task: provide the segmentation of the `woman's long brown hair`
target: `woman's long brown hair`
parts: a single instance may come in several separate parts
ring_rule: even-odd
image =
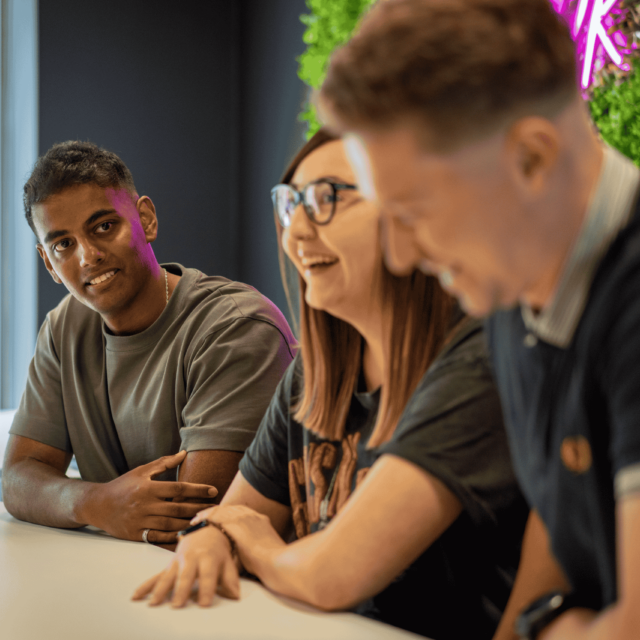
[[[391,309],[391,318],[383,333],[389,338],[384,352],[389,355],[384,373],[377,421],[367,447],[379,446],[390,439],[409,399],[424,374],[442,347],[450,330],[454,305],[452,298],[443,291],[435,278],[418,272],[402,277],[393,276],[382,262],[379,272],[380,293],[383,308]],[[320,437],[340,441],[344,435],[346,420],[361,368],[363,338],[354,327],[324,311],[312,308],[305,301],[306,283],[298,273],[299,319],[299,335],[304,377],[303,391],[296,404],[294,418]],[[298,152],[285,171],[281,182],[288,185],[302,160],[320,146],[338,139],[321,128]],[[289,304],[293,308],[290,272],[294,268],[282,249],[282,227],[275,215],[279,238],[279,253],[281,273]]]

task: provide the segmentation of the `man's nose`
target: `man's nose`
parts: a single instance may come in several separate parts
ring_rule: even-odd
[[[80,263],[84,267],[89,267],[99,263],[103,260],[104,256],[103,252],[92,242],[88,240],[78,240]]]
[[[385,262],[390,271],[398,276],[410,274],[420,265],[420,256],[416,249],[412,229],[396,222],[392,217],[383,214],[380,219],[381,229],[381,240],[385,258]]]

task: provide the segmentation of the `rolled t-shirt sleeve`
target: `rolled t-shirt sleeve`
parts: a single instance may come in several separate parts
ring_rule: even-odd
[[[473,332],[438,358],[427,372],[408,403],[392,439],[380,448],[380,454],[393,454],[411,462],[442,481],[458,498],[474,522],[481,523],[495,520],[498,511],[513,502],[517,487],[510,459],[499,398],[488,364],[483,333],[474,321]]]
[[[62,391],[60,362],[51,331],[50,320],[48,315],[39,332],[35,353],[29,367],[27,384],[10,430],[10,434],[22,436],[71,453],[72,449],[66,423]]]
[[[301,428],[290,430],[291,390],[296,376],[296,368],[300,363],[299,358],[292,363],[278,386],[261,423],[255,438],[240,462],[239,468],[243,476],[261,495],[290,507],[289,473],[288,469],[289,459],[289,438],[300,434]]]
[[[288,343],[278,328],[268,322],[251,318],[239,318],[203,338],[189,363],[186,375],[187,401],[182,411],[181,446],[188,451],[199,450],[221,450],[244,451],[253,439],[278,383],[293,357]]]

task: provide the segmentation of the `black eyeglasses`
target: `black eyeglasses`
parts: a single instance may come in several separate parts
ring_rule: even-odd
[[[323,179],[307,184],[300,192],[288,184],[278,184],[270,191],[274,209],[283,228],[289,227],[296,207],[301,203],[308,218],[317,225],[325,225],[330,222],[335,213],[338,200],[338,191],[345,190],[357,190],[356,185],[337,183]]]

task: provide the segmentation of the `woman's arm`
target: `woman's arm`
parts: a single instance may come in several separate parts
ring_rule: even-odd
[[[229,542],[220,531],[211,526],[183,537],[179,542],[175,555],[166,569],[143,583],[134,593],[132,599],[140,600],[151,594],[149,605],[161,604],[173,590],[172,605],[176,607],[183,606],[191,593],[193,583],[199,579],[198,604],[202,606],[210,606],[217,590],[223,595],[234,599],[239,597],[239,585],[238,568],[231,552]],[[260,513],[269,523],[270,529],[278,539],[289,529],[291,517],[291,508],[263,496],[246,481],[238,471],[223,500],[221,505],[240,505],[250,508],[252,513]]]
[[[246,569],[259,577],[266,586],[281,594],[303,601],[326,610],[347,609],[379,592],[429,547],[456,520],[462,508],[458,499],[442,482],[412,463],[394,455],[384,455],[377,461],[344,507],[324,530],[287,545],[274,532],[267,521],[248,510],[215,508],[202,512],[195,519],[206,517],[222,524],[236,542],[240,558]]]

